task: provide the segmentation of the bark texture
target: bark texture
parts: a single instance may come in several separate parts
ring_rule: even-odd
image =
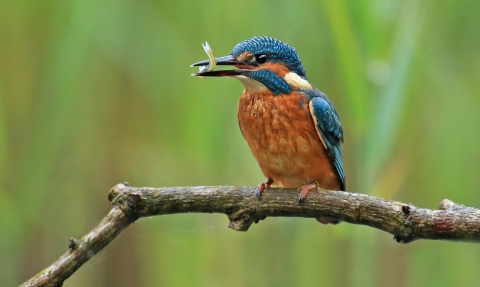
[[[250,226],[269,216],[302,217],[312,218],[327,217],[341,220],[345,222],[370,226],[392,234],[395,240],[400,243],[408,243],[418,239],[435,239],[470,242],[480,242],[480,210],[453,203],[447,199],[442,201],[438,210],[418,208],[412,205],[351,192],[318,190],[310,192],[305,202],[298,204],[298,190],[275,188],[265,191],[260,199],[256,197],[252,187],[232,187],[228,186],[208,187],[137,188],[125,184],[118,184],[111,189],[108,197],[114,207],[98,226],[81,239],[70,238],[68,245],[69,250],[50,266],[20,286],[61,286],[76,270],[110,242],[125,228],[139,218],[166,214],[199,212],[200,213],[222,213],[227,215],[230,221],[229,228],[239,231],[247,231]]]

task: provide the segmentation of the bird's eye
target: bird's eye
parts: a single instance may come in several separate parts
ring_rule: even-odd
[[[259,54],[261,55],[255,55],[255,59],[257,63],[262,64],[266,62],[267,62],[267,56],[263,54]]]

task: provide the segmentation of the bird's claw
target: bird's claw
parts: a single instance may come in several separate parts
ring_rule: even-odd
[[[259,198],[260,198],[262,194],[265,190],[270,188],[270,187],[273,182],[273,180],[269,179],[264,183],[260,183],[257,187],[255,191],[255,195]]]
[[[306,197],[301,194],[300,195],[298,199],[298,202],[301,203],[303,203]]]
[[[258,185],[255,191],[255,195],[259,198],[261,197],[261,195],[265,189],[265,183],[262,183]]]
[[[308,194],[312,189],[316,189],[318,186],[319,185],[315,182],[312,182],[312,183],[305,185],[299,188],[300,193],[298,201],[299,203],[303,203],[305,200]]]

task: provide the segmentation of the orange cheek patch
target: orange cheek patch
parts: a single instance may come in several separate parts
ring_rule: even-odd
[[[250,54],[252,53],[246,51],[247,52],[245,52],[241,54],[237,57],[237,61],[243,62],[242,61],[250,60],[253,56],[253,54]]]
[[[287,73],[288,74],[290,72],[287,67],[282,64],[276,63],[267,63],[262,65],[261,64],[261,69],[268,69],[272,70],[272,71],[283,79]]]

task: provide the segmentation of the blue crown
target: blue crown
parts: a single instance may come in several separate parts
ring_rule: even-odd
[[[304,79],[307,79],[306,72],[295,49],[282,41],[269,37],[263,36],[261,37],[255,37],[242,41],[233,48],[231,55],[235,58],[245,52],[249,52],[255,55],[262,54],[266,55],[271,63],[283,63],[290,71],[294,72]]]

